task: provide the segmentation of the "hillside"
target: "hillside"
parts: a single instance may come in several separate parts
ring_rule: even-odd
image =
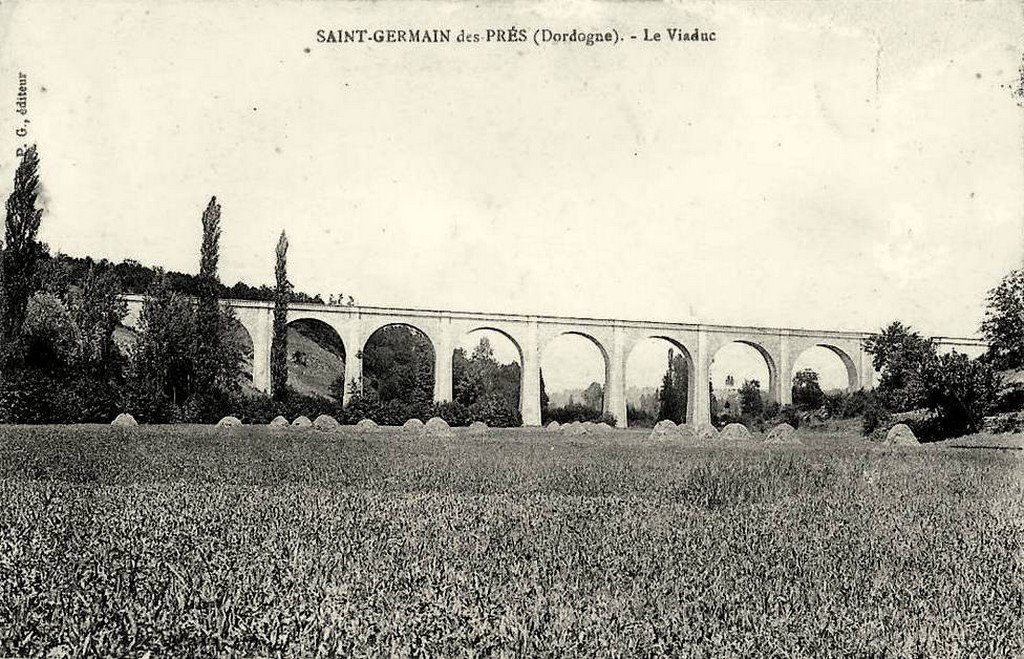
[[[315,325],[308,325],[299,321],[288,326],[288,384],[299,393],[329,396],[331,384],[344,373],[344,350],[335,337],[328,335]],[[138,340],[138,333],[133,329],[121,326],[115,331],[114,340],[123,350],[128,349]],[[242,365],[242,371],[248,375],[252,373],[252,350],[250,341],[239,326],[236,336],[237,340],[248,346]],[[243,390],[253,391],[250,377],[245,377],[242,382]]]

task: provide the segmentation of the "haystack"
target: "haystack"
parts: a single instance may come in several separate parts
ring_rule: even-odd
[[[287,427],[289,424],[286,418],[282,416],[278,415],[274,419],[270,421],[268,425],[272,427]]]
[[[679,439],[685,444],[692,445],[699,443],[701,440],[694,428],[685,424],[681,424],[675,429]]]
[[[615,430],[609,424],[603,422],[595,424],[594,429],[597,432],[609,432]]]
[[[488,434],[489,428],[485,423],[479,421],[475,421],[470,424],[467,430],[467,434],[471,436],[482,436]]]
[[[424,426],[423,422],[417,418],[411,418],[404,423],[401,430],[405,433],[414,434],[422,434]]]
[[[720,433],[711,423],[702,423],[696,426],[695,431],[699,440],[703,442],[716,442],[720,437]]]
[[[582,423],[583,428],[586,433],[590,433],[594,432],[596,428],[596,424],[590,421],[587,421]]]
[[[742,424],[738,423],[730,423],[723,428],[720,434],[720,439],[726,441],[747,441],[751,439],[751,434],[748,428]]]
[[[132,427],[139,425],[132,415],[127,413],[121,413],[111,422],[111,426]]]
[[[293,420],[291,425],[297,427],[309,427],[313,424],[308,417],[304,416],[300,416]]]
[[[552,432],[560,430],[561,426],[558,421],[551,421],[546,427],[546,431],[552,431]]]
[[[435,416],[428,420],[423,427],[423,432],[424,436],[434,438],[452,438],[456,435],[448,423],[442,418]]]
[[[358,432],[371,432],[375,430],[379,427],[377,423],[370,419],[364,419],[355,424],[355,430]]]
[[[562,433],[569,436],[578,436],[586,434],[588,432],[586,427],[578,421],[573,422],[562,426],[561,429]]]
[[[656,440],[677,439],[679,435],[676,424],[673,421],[665,419],[658,422],[653,428],[649,436],[649,439]]]
[[[324,414],[322,414],[317,417],[313,423],[313,425],[316,429],[323,430],[336,430],[340,425],[338,421],[334,417]]]
[[[216,426],[223,427],[230,427],[241,426],[242,422],[236,417],[232,416],[225,416],[217,422]]]
[[[789,423],[782,423],[772,428],[767,434],[764,439],[765,445],[798,445],[802,443],[796,435],[796,430]]]
[[[899,423],[890,428],[886,435],[885,443],[896,446],[916,446],[920,443],[909,426],[905,424]]]

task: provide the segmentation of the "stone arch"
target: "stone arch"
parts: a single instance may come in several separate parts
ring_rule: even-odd
[[[666,334],[652,333],[643,336],[631,342],[625,353],[624,374],[628,379],[630,357],[638,346],[648,340],[658,340],[666,342],[684,356],[687,364],[687,388],[686,417],[685,422],[690,423],[695,416],[696,366],[690,350],[681,341]],[[628,426],[628,413],[625,422]]]
[[[547,354],[552,343],[564,336],[574,336],[583,338],[592,345],[596,347],[601,357],[603,366],[602,399],[603,397],[603,411],[607,411],[609,396],[609,388],[611,369],[611,361],[609,353],[604,344],[596,337],[592,334],[585,331],[572,329],[565,329],[556,332],[545,341],[540,352],[540,359],[542,366],[545,354]]]
[[[741,337],[735,337],[721,342],[710,352],[709,367],[709,376],[712,372],[715,361],[722,349],[734,344],[746,346],[753,349],[762,359],[767,369],[768,375],[768,383],[761,383],[761,390],[767,393],[768,399],[775,402],[781,402],[780,376],[778,363],[768,348],[764,345],[755,340]],[[739,388],[741,384],[737,382],[735,387]]]
[[[342,336],[335,326],[313,315],[299,314],[288,319],[289,341],[287,360],[288,366],[288,386],[300,393],[314,393],[325,396],[330,394],[330,388],[339,378],[344,379],[346,363],[349,357],[348,349]],[[303,350],[296,346],[297,340],[302,340]]]
[[[516,404],[518,410],[523,414],[524,408],[524,395],[526,374],[524,364],[524,353],[521,343],[507,330],[492,324],[482,324],[472,326],[461,332],[453,343],[452,348],[453,355],[459,347],[460,340],[479,332],[493,332],[507,339],[515,349],[517,362],[519,369],[518,392]],[[453,367],[453,389],[455,384],[454,371],[454,359],[451,367]]]
[[[372,386],[379,386],[379,383],[373,382],[373,371],[376,366],[373,362],[371,356],[367,354],[372,342],[381,332],[393,327],[404,328],[421,336],[426,342],[426,346],[430,352],[429,358],[431,382],[431,397],[436,386],[439,376],[437,372],[438,342],[431,332],[417,325],[402,319],[386,319],[375,323],[364,335],[362,346],[358,356],[362,364],[361,372],[365,384]],[[378,393],[386,394],[378,389]]]
[[[242,350],[241,374],[247,384],[254,386],[255,362],[255,341],[251,329],[237,317],[232,317],[229,329],[231,340],[239,344]]]
[[[516,349],[519,359],[519,363],[522,364],[524,357],[523,350],[520,341],[513,336],[510,332],[494,325],[488,324],[473,326],[469,329],[463,332],[462,336],[482,331],[491,331],[500,334],[509,340]]]
[[[834,344],[822,342],[814,344],[803,349],[796,357],[793,361],[794,365],[799,357],[809,350],[816,347],[825,348],[837,356],[843,364],[847,373],[847,392],[854,391],[859,388],[859,372],[856,363],[846,350]]]

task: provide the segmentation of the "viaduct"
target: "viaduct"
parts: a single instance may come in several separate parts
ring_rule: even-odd
[[[860,332],[660,322],[357,306],[335,306],[293,303],[289,305],[288,322],[313,319],[334,329],[345,347],[345,383],[361,382],[362,375],[361,350],[375,331],[389,325],[406,325],[421,331],[431,342],[435,357],[434,401],[447,401],[452,399],[453,353],[466,333],[488,329],[506,336],[518,349],[522,374],[520,407],[524,425],[536,426],[541,424],[540,393],[541,354],[547,343],[563,334],[579,335],[593,343],[599,349],[605,364],[604,410],[614,415],[621,427],[626,425],[626,363],[632,348],[647,338],[662,338],[687,357],[690,383],[709,383],[711,361],[720,348],[734,341],[751,346],[761,354],[769,369],[768,394],[771,400],[784,404],[790,403],[793,365],[803,351],[819,345],[835,353],[846,366],[849,390],[874,387],[875,374],[862,342],[870,333]],[[273,320],[273,303],[257,301],[225,300],[253,342],[253,384],[259,391],[270,391],[270,360]],[[690,386],[687,423],[710,422],[710,395],[708,386]],[[984,341],[968,338],[934,337],[941,348],[986,348]],[[132,295],[126,296],[129,312],[124,325],[136,326],[144,297]]]

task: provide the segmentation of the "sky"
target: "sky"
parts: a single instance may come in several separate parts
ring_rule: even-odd
[[[14,134],[18,71],[27,74],[29,141],[39,145],[45,210],[41,236],[55,251],[197,270],[201,212],[212,194],[223,204],[221,280],[272,283],[275,239],[283,228],[290,235],[289,276],[301,291],[352,294],[362,304],[675,321],[874,331],[897,317],[928,334],[975,335],[985,293],[1024,259],[1024,114],[1012,91],[1020,87],[1022,7],[1018,2],[796,3],[516,3],[479,7],[470,3],[144,2],[5,2],[0,7],[0,180],[9,187],[21,139]],[[611,46],[317,44],[317,29],[438,27],[473,30],[512,27],[619,31],[624,35],[673,27],[716,31],[714,44],[624,43]],[[566,382],[586,378],[583,345],[567,358]]]

